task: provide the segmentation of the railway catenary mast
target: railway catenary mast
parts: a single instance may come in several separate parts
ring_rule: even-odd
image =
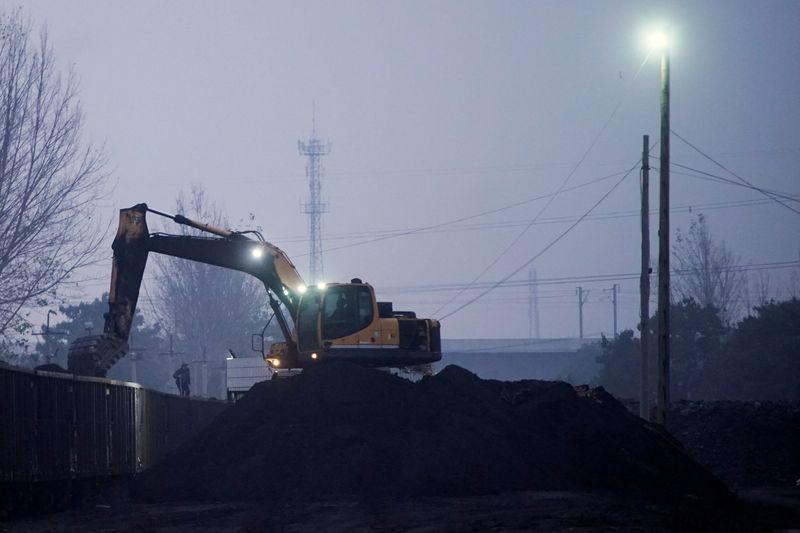
[[[309,215],[309,237],[310,241],[309,256],[309,278],[311,283],[316,283],[324,281],[322,246],[321,220],[328,207],[321,197],[321,181],[324,171],[322,164],[322,157],[329,154],[331,149],[330,143],[320,140],[316,132],[315,112],[312,121],[312,132],[310,138],[306,141],[298,140],[298,152],[307,158],[306,175],[309,185],[309,199],[302,207],[302,212]]]

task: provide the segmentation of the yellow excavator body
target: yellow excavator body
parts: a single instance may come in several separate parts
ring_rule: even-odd
[[[219,228],[178,215],[170,215],[148,208],[146,204],[139,204],[120,211],[119,226],[112,247],[114,253],[109,296],[109,307],[102,335],[82,337],[72,343],[68,356],[68,369],[77,374],[103,376],[119,358],[127,354],[129,337],[148,254],[154,252],[245,272],[259,279],[265,287],[273,313],[285,340],[272,344],[267,353],[260,349],[268,363],[275,368],[290,369],[337,360],[345,360],[371,366],[390,367],[413,367],[441,360],[440,323],[432,319],[418,319],[414,313],[394,311],[391,303],[377,301],[373,287],[355,278],[349,283],[336,283],[307,287],[293,263],[281,249],[264,240],[257,231],[240,232]],[[169,218],[176,222],[208,233],[213,236],[175,235],[149,232],[146,221],[148,211]]]

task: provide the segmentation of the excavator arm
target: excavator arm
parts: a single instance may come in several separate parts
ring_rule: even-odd
[[[103,334],[79,338],[70,347],[68,358],[69,370],[76,374],[104,376],[114,363],[128,352],[128,341],[148,255],[153,252],[245,272],[259,279],[278,299],[270,297],[270,302],[290,351],[296,351],[296,343],[278,301],[286,307],[292,320],[296,320],[299,295],[305,286],[301,276],[283,251],[266,241],[252,239],[244,234],[193,221],[180,215],[171,216],[148,208],[146,204],[140,204],[120,211],[119,225],[112,247],[114,253],[109,300],[109,310],[106,316]],[[213,235],[209,237],[161,234],[150,234],[145,220],[148,211],[170,218],[180,224],[191,226]]]

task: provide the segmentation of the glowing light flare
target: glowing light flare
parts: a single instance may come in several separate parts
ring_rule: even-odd
[[[654,49],[659,50],[663,49],[669,46],[669,37],[667,33],[663,30],[660,30],[649,33],[647,39],[647,43],[650,47]]]
[[[253,258],[258,259],[262,258],[264,254],[264,251],[262,247],[258,246],[252,248],[251,253]]]
[[[311,356],[312,359],[316,360],[318,358],[318,354],[316,353],[312,353]]]
[[[297,292],[300,294],[304,294],[307,290],[307,286],[303,285],[301,285],[297,287]]]
[[[642,41],[647,50],[651,52],[658,52],[673,48],[675,44],[675,36],[670,28],[667,24],[656,24],[641,32]]]
[[[317,288],[320,290],[325,290],[327,286],[327,284],[323,282],[319,282],[321,283],[317,283]]]

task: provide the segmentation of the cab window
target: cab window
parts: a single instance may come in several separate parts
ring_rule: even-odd
[[[368,288],[364,287],[358,287],[358,306],[359,330],[367,327],[372,323],[373,319],[372,297]]]
[[[323,338],[328,339],[340,338],[351,335],[368,326],[373,321],[373,314],[371,293],[367,287],[349,286],[334,286],[326,290],[323,308]]]
[[[315,291],[310,291],[303,296],[300,302],[298,310],[298,322],[297,326],[298,338],[298,342],[300,351],[310,351],[318,349],[318,318],[320,307],[320,295]]]

